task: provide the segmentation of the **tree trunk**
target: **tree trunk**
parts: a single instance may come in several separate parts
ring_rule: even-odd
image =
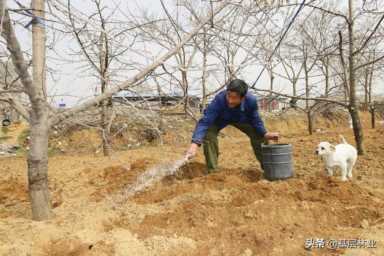
[[[188,95],[188,87],[187,74],[186,70],[182,70],[181,72],[182,78],[183,87],[184,91],[184,109],[185,117],[189,116],[188,115],[189,98]],[[183,67],[184,69],[186,68],[184,67]]]
[[[356,145],[359,155],[363,155],[364,154],[363,141],[363,135],[362,128],[360,120],[359,113],[357,108],[351,106],[349,110],[352,120],[353,129],[355,138]]]
[[[274,86],[273,87],[274,77],[272,68],[271,66],[270,75],[270,88],[271,94],[270,92],[269,96],[268,111],[271,112],[272,110],[272,106],[271,106],[273,101],[272,100],[272,94]]]
[[[308,110],[307,113],[308,127],[308,131],[311,136],[313,133],[313,118],[311,110]]]
[[[368,87],[368,102],[369,108],[371,115],[371,128],[374,129],[375,129],[375,104],[376,103],[372,102],[372,82],[374,69],[373,65],[372,65]]]
[[[367,67],[364,71],[364,111],[367,111],[369,106],[369,102],[368,95],[369,94],[368,90],[369,84],[368,86],[369,80],[369,71]]]
[[[206,29],[204,29],[203,40],[203,61],[202,80],[202,101],[200,109],[200,113],[202,113],[206,106],[207,102],[206,80],[207,68],[207,48]]]
[[[107,99],[102,101],[101,104],[101,128],[102,128],[101,132],[102,144],[103,152],[104,156],[110,156],[112,151],[111,147],[110,134],[111,110],[112,106],[112,102],[111,97]],[[102,23],[103,30],[100,35],[99,44],[99,60],[100,70],[101,94],[103,94],[107,90],[108,82],[108,52],[107,39],[106,35],[104,31],[105,30],[104,23]]]
[[[293,96],[297,96],[297,90],[296,85],[297,81],[295,78],[292,84],[293,86]]]
[[[340,31],[338,31],[339,39],[339,52],[342,69],[343,70],[341,80],[342,78],[343,83],[341,84],[343,87],[340,86],[340,89],[343,90],[344,96],[344,103],[347,104],[348,104],[348,95],[349,93],[348,86],[346,65],[344,59],[343,47],[342,32]],[[353,47],[352,48],[350,44],[350,58],[354,58],[353,57],[351,54],[353,51]],[[348,26],[349,29],[352,26]],[[353,46],[353,42],[350,43],[352,43],[352,47]],[[348,23],[349,25],[349,21],[347,21]]]
[[[355,139],[357,150],[360,156],[364,154],[363,141],[363,133],[361,124],[359,114],[356,96],[355,76],[354,63],[354,48],[353,25],[353,19],[352,15],[353,11],[352,0],[349,0],[349,16],[348,25],[349,47],[349,78],[350,86],[349,90],[350,94],[350,105],[349,110],[352,120],[353,128]]]
[[[311,110],[309,105],[309,101],[308,99],[310,95],[309,80],[309,72],[307,64],[307,53],[305,48],[305,44],[303,41],[303,51],[304,55],[303,64],[305,80],[305,91],[306,97],[307,99],[305,100],[306,106],[305,110],[307,114],[308,130],[309,134],[312,135],[313,133],[313,124]]]
[[[8,10],[6,8],[4,0],[0,2],[0,7],[2,19],[2,36],[7,40],[7,47],[11,54],[12,62],[28,96],[31,104],[31,108],[28,120],[30,124],[30,148],[27,159],[29,196],[31,201],[32,215],[33,220],[45,220],[52,216],[49,196],[48,183],[48,142],[49,124],[48,120],[49,110],[46,100],[45,87],[45,28],[43,20],[44,16],[44,1],[40,0],[33,0],[32,5],[33,13],[35,17],[32,26],[32,38],[33,50],[32,55],[33,79],[29,74],[27,62],[25,60],[19,43],[17,39],[10,19]]]
[[[371,121],[371,128],[374,129],[375,129],[375,104],[372,104],[371,108],[370,106]]]
[[[368,90],[368,104],[371,105],[372,103],[372,85],[374,70],[374,62],[371,66],[370,72],[369,73]],[[375,57],[375,51],[373,51],[373,60]]]
[[[106,156],[110,156],[112,151],[110,137],[110,129],[111,115],[112,103],[111,99],[107,99],[102,102],[102,111],[101,115],[102,129],[102,139],[103,155]]]
[[[329,93],[329,58],[327,55],[325,63],[325,97],[328,97]]]
[[[48,137],[49,133],[48,118],[48,109],[44,102],[37,102],[31,114],[30,127],[30,148],[27,161],[28,165],[28,182],[29,194],[32,210],[32,218],[35,220],[46,220],[52,216],[48,184]]]
[[[160,84],[157,80],[155,76],[154,78],[153,78],[156,84],[157,91],[159,99],[158,105],[159,109],[158,116],[158,129],[162,135],[165,131],[164,122],[163,118],[162,109],[163,104],[161,88]],[[162,144],[162,141],[161,142]]]
[[[42,0],[33,0],[32,5],[34,15],[42,18],[35,18],[32,27],[32,35],[33,51],[32,55],[33,77],[33,86],[29,92],[32,108],[30,122],[30,149],[28,155],[28,181],[29,193],[32,209],[32,218],[35,220],[44,220],[52,217],[49,194],[48,183],[48,159],[49,111],[48,105],[46,101],[45,84],[45,44],[46,40],[45,35],[45,26],[43,21],[45,8],[45,2]]]

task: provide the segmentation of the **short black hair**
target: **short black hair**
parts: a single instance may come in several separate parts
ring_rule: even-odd
[[[241,97],[244,97],[246,94],[248,90],[248,86],[246,82],[240,79],[233,79],[227,86],[227,91],[237,92]]]

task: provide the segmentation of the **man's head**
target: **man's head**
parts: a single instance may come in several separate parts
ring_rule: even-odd
[[[227,92],[226,97],[228,104],[229,107],[232,108],[239,106],[241,103],[248,90],[248,86],[244,81],[239,79],[235,79],[230,82],[227,86]]]

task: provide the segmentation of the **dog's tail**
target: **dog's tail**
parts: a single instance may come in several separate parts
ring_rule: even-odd
[[[341,135],[338,136],[341,138],[341,142],[344,144],[348,144],[344,137]]]

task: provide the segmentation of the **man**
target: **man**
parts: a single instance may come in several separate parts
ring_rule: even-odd
[[[249,136],[253,150],[256,157],[262,166],[262,159],[261,144],[270,140],[278,140],[279,134],[275,132],[267,132],[259,115],[256,97],[248,91],[248,86],[243,80],[235,79],[228,84],[226,90],[219,93],[204,111],[204,115],[197,124],[192,137],[192,142],[187,152],[186,156],[188,159],[192,158],[196,155],[198,147],[203,144],[204,152],[208,173],[214,172],[217,166],[219,152],[217,139],[219,131],[228,125],[232,125]]]

